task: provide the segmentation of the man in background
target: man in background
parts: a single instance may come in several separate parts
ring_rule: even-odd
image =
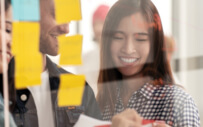
[[[80,114],[83,113],[89,116],[94,118],[101,119],[100,112],[96,101],[95,96],[90,86],[86,83],[83,96],[82,105],[80,106],[62,107],[58,107],[58,100],[57,95],[59,87],[59,78],[60,74],[65,73],[69,73],[64,70],[60,68],[49,59],[46,54],[54,56],[58,55],[58,45],[57,36],[69,33],[69,24],[56,24],[55,15],[54,0],[40,0],[40,51],[43,56],[43,67],[44,65],[42,76],[45,80],[38,86],[30,87],[27,89],[17,91],[17,100],[16,109],[14,113],[14,116],[17,126],[28,127],[36,127],[40,126],[47,127],[69,127],[73,126],[79,117]],[[29,58],[32,59],[32,57]]]

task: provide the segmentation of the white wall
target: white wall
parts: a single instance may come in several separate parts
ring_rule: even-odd
[[[188,61],[185,59],[190,58],[191,58],[203,56],[203,24],[203,1],[201,0],[177,0],[179,1],[174,0],[173,3],[173,34],[176,38],[178,47],[178,51],[176,53],[176,58],[181,59],[180,64],[180,71],[178,74],[180,77],[181,82],[183,83],[186,88],[186,92],[187,90],[192,96],[195,100],[195,102],[197,105],[200,113],[200,117],[203,116],[203,100],[202,96],[203,84],[203,68],[198,68],[197,64],[202,65],[203,63],[196,63],[201,61],[195,60],[197,61]],[[192,65],[196,69],[189,70],[187,69],[191,67]],[[192,63],[194,64],[189,65],[188,62]]]
[[[164,31],[164,32],[166,35],[171,36],[172,32],[172,9],[171,11],[172,7],[172,0],[152,0],[153,4],[154,3],[158,10],[161,18]]]
[[[92,48],[93,38],[92,20],[93,13],[100,4],[110,5],[108,6],[110,6],[114,4],[117,0],[81,0],[82,14],[83,19],[82,20],[80,23],[80,33],[83,34],[84,37],[83,42],[83,53],[85,53]]]

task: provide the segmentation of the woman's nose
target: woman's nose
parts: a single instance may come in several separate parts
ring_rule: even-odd
[[[7,50],[10,50],[11,48],[12,39],[11,34],[5,33],[6,37],[6,44]]]
[[[126,54],[131,54],[136,52],[136,50],[133,39],[128,39],[127,38],[126,43],[125,42],[122,48],[122,52],[124,52]]]

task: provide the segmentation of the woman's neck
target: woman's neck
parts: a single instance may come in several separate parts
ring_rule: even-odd
[[[142,75],[135,75],[137,76],[133,76],[129,77],[123,76],[123,79],[122,84],[123,90],[127,91],[128,94],[131,90],[132,91],[134,92],[140,89],[145,83],[150,81],[151,79],[151,78],[147,76],[145,77]]]
[[[120,94],[124,104],[124,107],[126,107],[128,102],[130,98],[133,94],[133,93],[141,88],[145,83],[150,81],[151,79],[151,78],[147,76],[148,77],[144,77],[140,75],[141,76],[134,76],[133,78],[133,76],[129,78],[130,77],[124,77],[123,75],[123,79],[120,91]]]

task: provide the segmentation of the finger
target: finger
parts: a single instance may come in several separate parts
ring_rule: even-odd
[[[161,120],[157,120],[154,122],[162,124],[166,124],[165,121]]]
[[[121,118],[123,119],[114,119],[114,121],[112,121],[112,123],[111,127],[140,127],[142,126],[138,126],[136,122],[125,118]]]
[[[142,124],[135,121],[133,121],[127,120],[126,123],[128,123],[124,126],[127,127],[142,127]]]
[[[156,122],[155,122],[151,125],[154,127],[170,127],[170,126],[164,123]]]
[[[133,120],[140,122],[141,122],[143,118],[133,109],[126,109],[123,113],[122,115],[121,113],[121,115]]]
[[[142,122],[137,120],[137,121],[127,118],[128,117],[124,115],[127,115],[126,113],[128,113],[128,116],[130,114],[132,114],[127,111],[123,111],[126,112],[124,113],[121,115],[122,114],[118,114],[114,116],[113,115],[112,122],[112,126],[110,127],[141,127],[142,126]]]

